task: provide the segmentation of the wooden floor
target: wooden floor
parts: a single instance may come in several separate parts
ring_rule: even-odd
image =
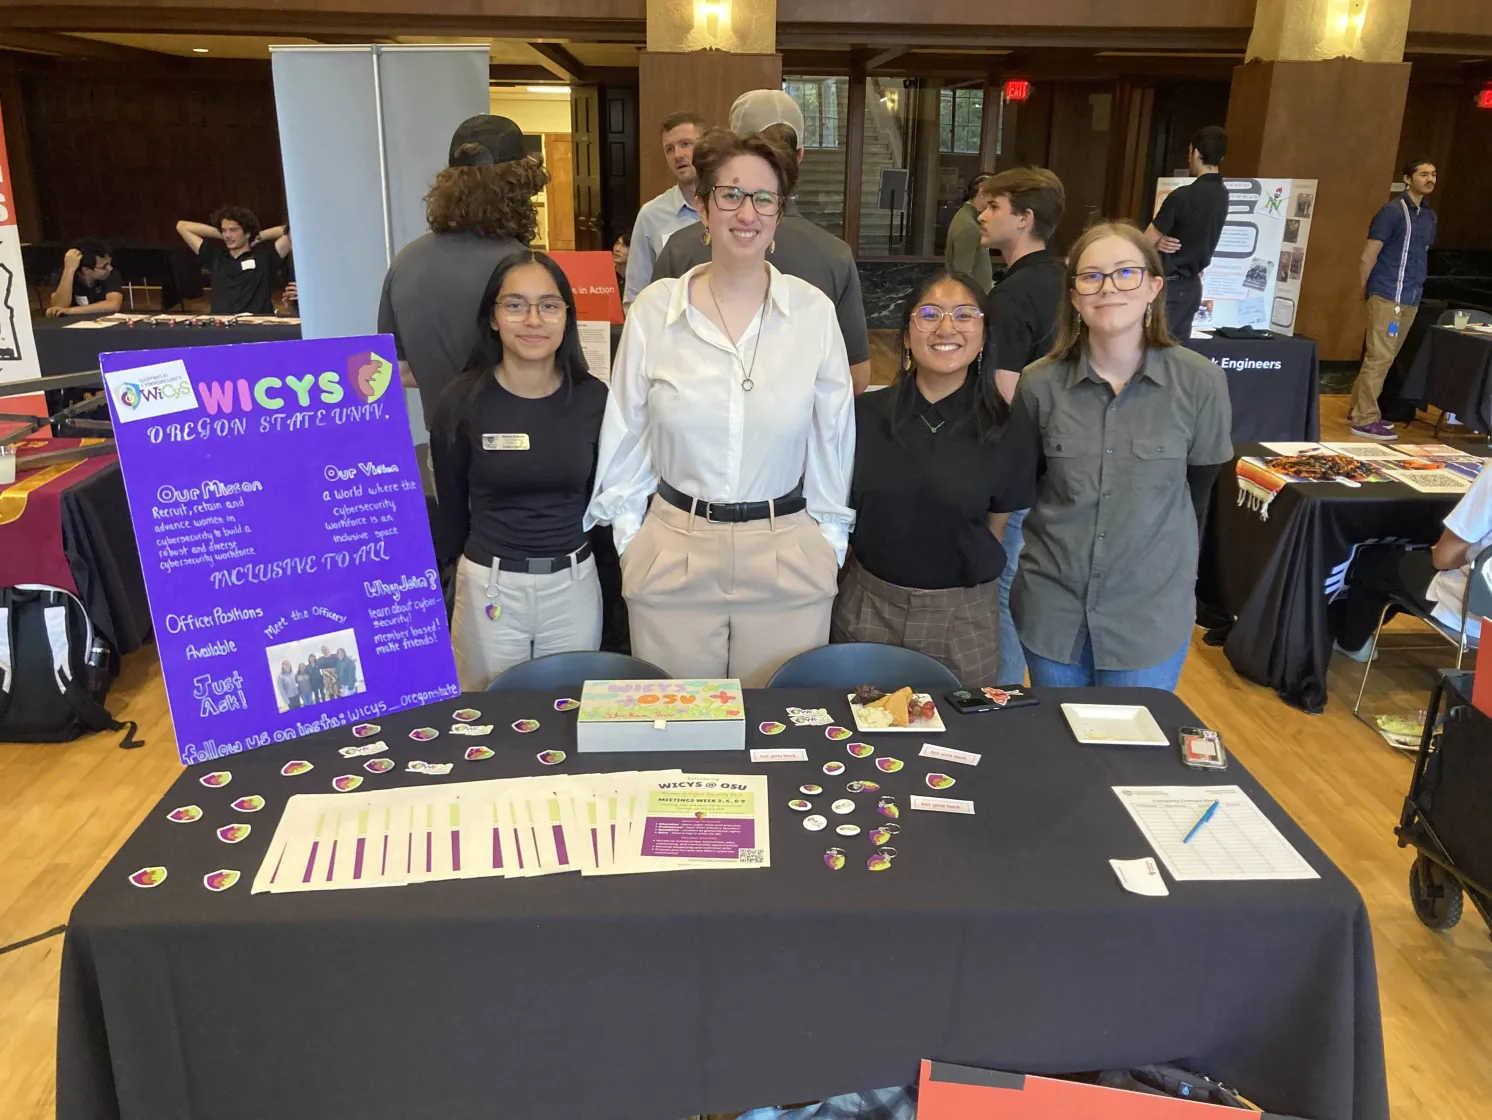
[[[1179,693],[1356,884],[1367,902],[1375,937],[1393,1114],[1396,1120],[1481,1120],[1492,1115],[1492,943],[1470,905],[1463,923],[1449,934],[1434,934],[1417,923],[1407,897],[1408,854],[1396,846],[1392,832],[1411,775],[1411,763],[1349,714],[1360,667],[1338,656],[1331,678],[1331,703],[1323,716],[1307,716],[1233,674],[1221,651],[1194,641]],[[145,749],[118,751],[116,735],[101,735],[63,745],[0,745],[0,944],[8,944],[65,922],[75,899],[179,773],[158,665],[151,649],[129,658],[109,703],[119,716],[139,721]],[[61,937],[54,937],[0,956],[0,1119],[43,1120],[53,1116],[55,1016]],[[1443,653],[1385,656],[1371,686],[1378,710],[1421,707]],[[1324,438],[1345,438],[1345,397],[1322,398]],[[1416,424],[1408,438],[1429,441],[1430,428]]]

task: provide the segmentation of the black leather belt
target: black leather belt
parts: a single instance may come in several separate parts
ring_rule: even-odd
[[[517,559],[491,558],[484,560],[478,556],[474,556],[468,551],[467,558],[484,567],[489,567],[495,562],[500,571],[544,575],[566,570],[571,566],[571,556]],[[587,542],[573,555],[574,562],[577,566],[592,555],[591,543]]]
[[[807,507],[801,484],[788,494],[772,502],[762,501],[731,503],[712,503],[690,497],[660,479],[657,494],[670,504],[687,512],[692,509],[712,523],[741,523],[768,519],[771,515],[784,516],[802,511]]]

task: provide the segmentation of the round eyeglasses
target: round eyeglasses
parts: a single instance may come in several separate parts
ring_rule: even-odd
[[[733,186],[716,186],[711,188],[712,201],[723,211],[732,212],[739,210],[748,198],[755,212],[761,216],[772,216],[778,213],[781,206],[782,196],[776,192],[765,190],[749,192]]]
[[[505,297],[498,302],[498,316],[504,322],[511,324],[519,324],[527,321],[531,311],[536,311],[540,321],[545,324],[554,325],[565,321],[568,309],[564,300],[558,297],[543,298],[535,304],[519,297]]]
[[[1073,279],[1073,288],[1080,295],[1095,295],[1102,291],[1105,281],[1111,281],[1115,291],[1126,292],[1138,289],[1142,284],[1148,269],[1142,266],[1127,266],[1109,272],[1083,271],[1076,273]]]
[[[949,310],[932,305],[922,305],[915,309],[912,316],[912,321],[921,331],[930,333],[938,329],[946,317],[955,329],[962,332],[972,332],[980,329],[985,314],[975,305],[961,305]]]

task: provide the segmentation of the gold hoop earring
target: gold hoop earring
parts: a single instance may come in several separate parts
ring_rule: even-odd
[[[904,371],[910,371],[913,367],[912,353],[907,347],[904,351],[904,355],[902,367]]]
[[[1151,326],[1153,318],[1153,305],[1147,307],[1144,320],[1144,325],[1146,330],[1149,330]]]
[[[708,229],[704,229],[702,233],[701,238],[702,244],[707,247],[711,245],[711,235]]]
[[[775,238],[769,243],[769,254],[775,253]]]

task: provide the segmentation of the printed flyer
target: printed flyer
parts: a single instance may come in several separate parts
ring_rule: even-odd
[[[370,336],[103,354],[101,364],[181,760],[191,764],[459,695],[423,487],[413,450],[391,337]]]
[[[1223,175],[1229,196],[1229,213],[1211,263],[1203,274],[1203,301],[1194,324],[1198,330],[1244,326],[1293,335],[1317,188],[1316,179],[1264,179]],[[1157,181],[1155,212],[1173,191],[1194,181],[1188,177],[1163,177]]]

